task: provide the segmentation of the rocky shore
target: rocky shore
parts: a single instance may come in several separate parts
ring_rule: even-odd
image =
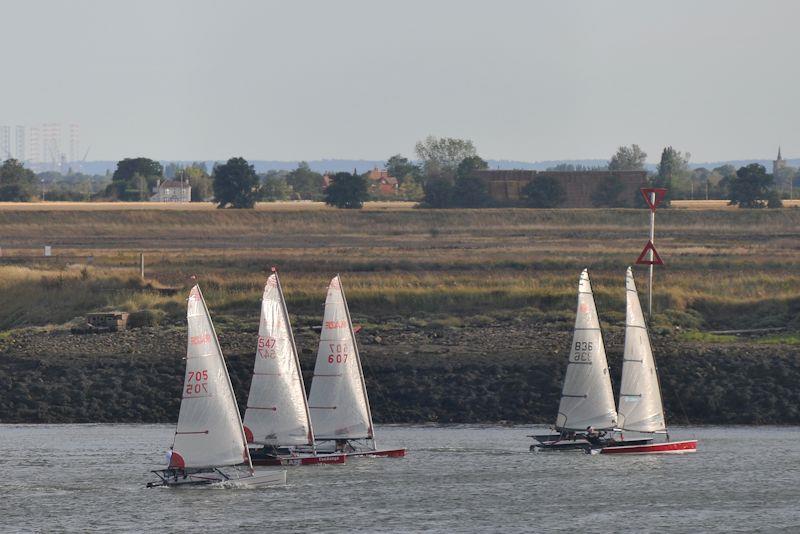
[[[490,422],[551,423],[555,417],[568,347],[571,339],[571,324],[508,321],[480,326],[440,326],[366,327],[358,336],[374,419],[380,423],[486,423]],[[7,423],[138,422],[170,422],[177,418],[184,369],[185,329],[180,326],[139,328],[125,332],[77,335],[65,330],[28,329],[15,331],[0,339],[0,421]],[[800,352],[793,346],[742,342],[718,344],[676,342],[670,335],[654,338],[668,419],[673,424],[800,424]],[[241,406],[247,397],[253,360],[255,329],[222,326],[218,335],[231,372],[231,378]],[[311,327],[300,327],[296,335],[307,386],[314,363],[318,334]],[[621,368],[622,330],[610,328],[605,340],[616,392]]]

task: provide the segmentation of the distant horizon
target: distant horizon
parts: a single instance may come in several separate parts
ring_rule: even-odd
[[[363,159],[329,158],[290,160],[252,159],[244,158],[255,167],[257,172],[262,173],[272,170],[292,170],[301,162],[306,162],[316,172],[351,172],[354,168],[360,173],[366,172],[377,166],[382,169],[386,161],[385,159]],[[514,160],[486,159],[490,169],[512,169],[543,170],[561,164],[569,164],[593,167],[608,163],[609,159],[586,159],[528,161]],[[752,163],[763,164],[771,173],[771,164],[774,158],[740,158],[728,160],[699,162],[689,161],[689,167],[693,169],[702,167],[711,169],[728,164],[738,167]],[[82,168],[80,172],[88,174],[104,174],[107,170],[113,172],[119,160],[106,159],[104,160],[88,160],[84,162],[67,162],[65,172],[70,168],[77,172],[76,167]],[[160,159],[150,158],[164,165],[171,163],[185,165],[197,162],[206,164],[210,167],[215,163],[222,163],[228,160],[198,159]],[[38,173],[52,171],[47,164],[28,165]],[[800,167],[800,158],[784,157],[782,158],[789,166]],[[645,162],[645,170],[652,171],[657,168],[658,162]],[[148,156],[140,155],[131,158]],[[408,158],[415,162],[414,158]]]

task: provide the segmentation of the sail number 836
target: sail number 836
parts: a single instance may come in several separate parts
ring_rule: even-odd
[[[593,341],[575,341],[574,351],[572,357],[573,361],[578,362],[584,362],[591,363],[591,352],[593,349]]]
[[[341,364],[347,362],[348,354],[348,348],[347,344],[329,344],[330,353],[328,357],[328,364]]]

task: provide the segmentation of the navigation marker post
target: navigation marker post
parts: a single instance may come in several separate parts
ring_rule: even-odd
[[[655,249],[654,242],[655,210],[663,199],[667,191],[665,188],[642,188],[640,190],[650,210],[650,223],[649,240],[642,252],[636,260],[636,264],[642,264],[649,265],[648,306],[648,319],[652,319],[652,301],[653,279],[653,265],[663,265],[663,261]],[[644,259],[646,254],[649,259]]]

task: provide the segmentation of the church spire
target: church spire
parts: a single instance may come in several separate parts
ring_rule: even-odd
[[[778,150],[777,160],[781,160],[782,159],[781,154],[781,149],[780,144]]]

